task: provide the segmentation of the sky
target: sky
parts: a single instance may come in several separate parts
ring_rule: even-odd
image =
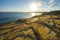
[[[39,12],[50,11],[56,10],[60,10],[60,0],[0,0],[0,12],[35,12],[35,11]]]

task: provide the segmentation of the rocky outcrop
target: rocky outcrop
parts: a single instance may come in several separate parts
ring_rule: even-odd
[[[0,40],[60,40],[60,18],[58,16],[60,15],[51,15],[53,16],[49,15],[38,15],[40,16],[30,17],[32,18],[21,19],[14,21],[8,23],[0,26]]]

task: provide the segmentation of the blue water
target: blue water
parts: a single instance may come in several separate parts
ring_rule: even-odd
[[[31,13],[25,12],[0,12],[0,25],[11,21],[14,20],[16,20],[26,18],[31,17]]]

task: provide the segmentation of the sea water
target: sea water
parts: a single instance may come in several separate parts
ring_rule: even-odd
[[[34,14],[33,12],[33,14],[30,12],[0,12],[0,25],[3,24],[7,23],[13,20],[16,20],[25,18],[29,18],[33,16]],[[36,15],[39,15],[41,13],[36,13]]]
[[[31,13],[27,12],[0,12],[0,25],[8,22],[14,20],[20,19],[27,18],[31,17]]]

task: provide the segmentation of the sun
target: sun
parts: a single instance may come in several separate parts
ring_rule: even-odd
[[[33,12],[37,11],[37,4],[35,3],[31,3],[30,6],[31,11]]]

